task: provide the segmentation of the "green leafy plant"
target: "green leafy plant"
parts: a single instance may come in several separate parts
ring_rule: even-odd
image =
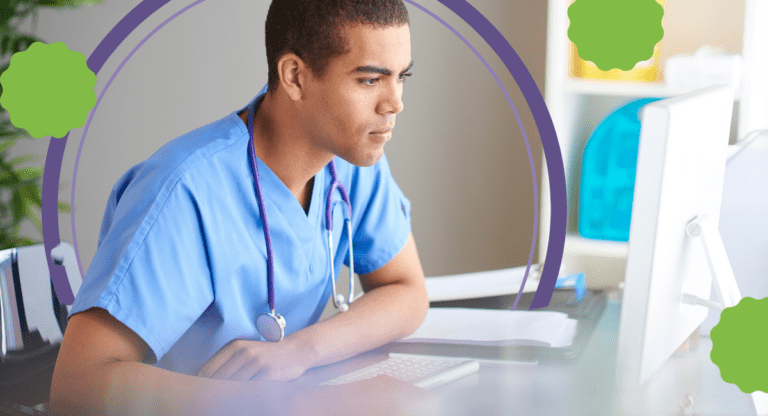
[[[13,125],[7,112],[0,104],[0,249],[35,244],[39,241],[19,235],[21,226],[29,220],[42,236],[42,223],[37,212],[42,204],[41,198],[43,167],[28,165],[36,160],[34,155],[25,155],[12,158],[9,151],[19,139],[30,140],[28,132]],[[103,0],[0,0],[0,75],[10,66],[10,59],[14,53],[24,51],[35,42],[42,41],[32,34],[22,33],[18,28],[31,16],[34,29],[37,25],[37,14],[40,7],[55,8],[73,8],[83,5],[101,3]],[[70,212],[70,206],[66,203],[58,201],[59,212]],[[0,94],[2,94],[2,85],[0,85]]]

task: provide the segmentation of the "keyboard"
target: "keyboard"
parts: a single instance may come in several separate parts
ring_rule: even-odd
[[[321,384],[324,385],[339,385],[367,379],[382,375],[386,375],[401,381],[410,383],[427,390],[435,388],[478,371],[480,362],[474,360],[407,354],[390,353],[389,358],[381,362],[341,376]]]

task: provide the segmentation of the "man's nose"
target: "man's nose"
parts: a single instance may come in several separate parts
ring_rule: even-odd
[[[382,99],[382,104],[381,112],[388,114],[396,114],[402,111],[404,107],[402,100],[402,95],[403,89],[402,84],[395,84],[390,86],[385,93],[385,95]]]

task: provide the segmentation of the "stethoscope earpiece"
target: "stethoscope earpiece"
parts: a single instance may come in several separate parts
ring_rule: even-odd
[[[341,294],[337,294],[336,297],[336,304],[335,306],[341,311],[339,312],[344,312],[348,311],[349,307],[349,303],[345,303],[345,299],[343,295]]]

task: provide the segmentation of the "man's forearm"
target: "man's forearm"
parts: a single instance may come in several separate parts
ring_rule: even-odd
[[[138,362],[116,361],[103,364],[93,371],[86,371],[53,384],[50,407],[53,414],[77,415],[140,415],[173,414],[198,415],[219,414],[229,415],[264,414],[278,415],[286,413],[292,400],[297,397],[305,396],[322,387],[270,381],[234,381],[203,378],[176,373]]]
[[[327,386],[305,385],[289,382],[263,381],[234,381],[197,377],[172,372],[138,362],[122,361],[105,365],[95,372],[84,372],[76,378],[72,377],[65,383],[54,383],[49,408],[53,415],[214,415],[302,415],[329,416],[354,415],[389,416],[410,414],[423,397],[423,391],[409,384],[392,379],[377,378],[339,386]]]
[[[304,344],[312,353],[311,362],[313,367],[334,363],[375,348],[408,335],[415,331],[424,319],[428,306],[425,287],[421,284],[392,284],[375,288],[350,304],[349,311],[337,314],[330,318],[296,332],[287,337],[285,341]]]

